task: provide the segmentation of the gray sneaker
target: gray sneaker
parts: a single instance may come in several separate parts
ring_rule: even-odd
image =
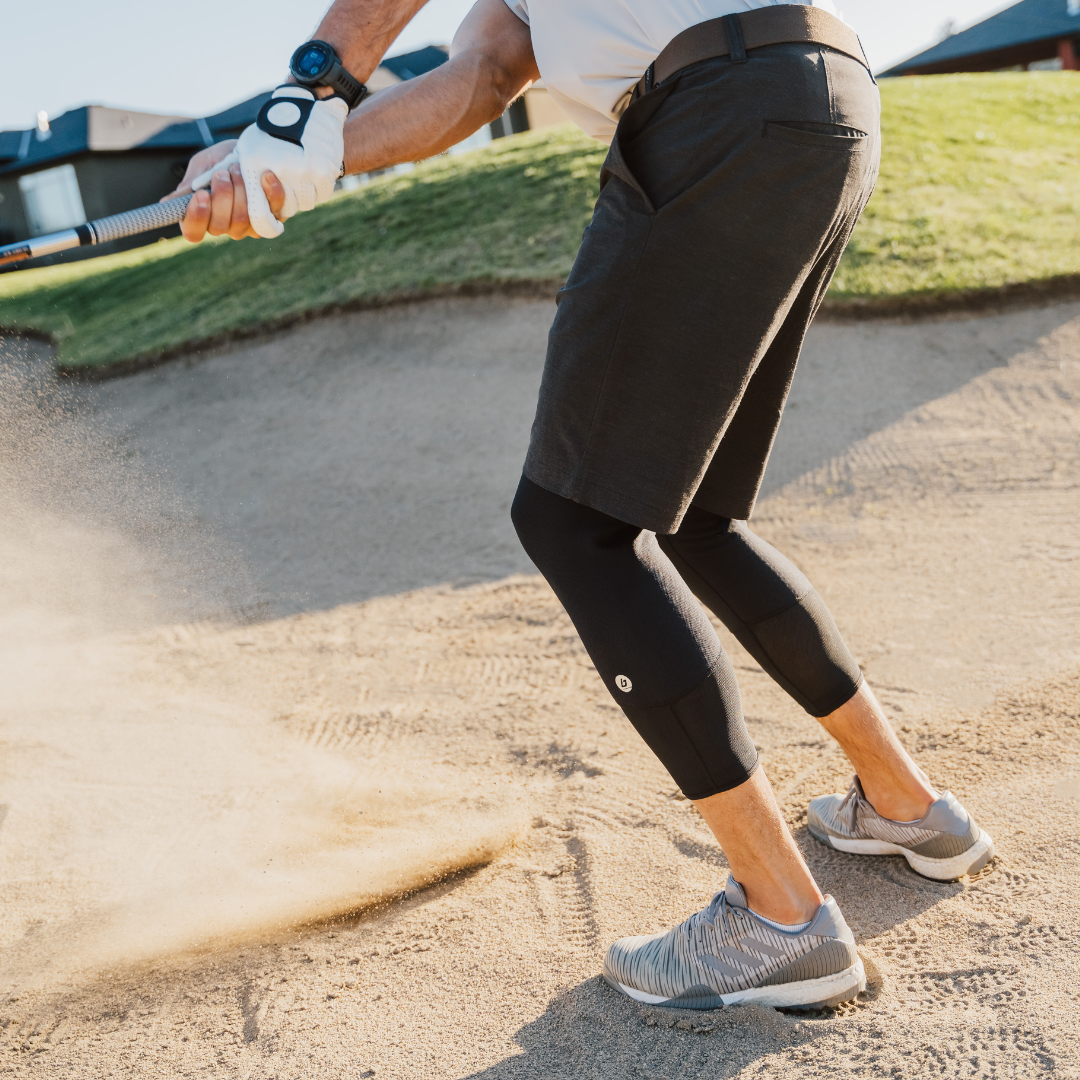
[[[937,880],[950,881],[979,870],[992,858],[994,850],[993,840],[949,791],[932,803],[924,817],[915,822],[899,822],[879,816],[866,799],[857,775],[848,793],[819,796],[809,803],[808,828],[812,835],[825,845],[843,852],[872,855],[901,854],[918,874]]]
[[[620,939],[610,947],[604,960],[603,977],[613,988],[642,1003],[692,1009],[714,1009],[726,1005],[750,1003],[776,1007],[821,1008],[849,1000],[866,988],[866,976],[851,932],[832,897],[827,896],[808,927],[796,933],[777,931],[748,909],[743,888],[730,876],[725,889],[714,897],[710,905],[670,931],[656,935]]]

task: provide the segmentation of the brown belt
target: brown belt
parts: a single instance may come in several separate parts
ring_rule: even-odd
[[[635,87],[631,101],[648,92],[656,85],[690,64],[721,56],[730,56],[733,62],[745,62],[748,50],[781,43],[802,42],[819,44],[850,56],[869,68],[858,35],[841,20],[820,8],[799,4],[788,4],[760,8],[742,13],[734,13],[692,26],[678,34],[662,51]]]

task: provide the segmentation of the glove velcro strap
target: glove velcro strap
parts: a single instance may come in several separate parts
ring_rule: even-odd
[[[303,98],[284,97],[272,98],[264,103],[257,116],[256,125],[260,130],[275,138],[290,142],[302,147],[302,136],[314,105],[315,101]],[[275,124],[275,120],[285,122]]]

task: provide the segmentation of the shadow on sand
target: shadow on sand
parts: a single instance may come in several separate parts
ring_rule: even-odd
[[[527,444],[552,308],[548,303],[486,299],[434,302],[325,320],[194,363],[180,362],[100,385],[68,385],[59,390],[104,442],[145,467],[198,518],[242,553],[271,614],[320,609],[449,581],[491,580],[533,569],[512,532],[508,512]],[[811,330],[764,484],[765,496],[927,402],[948,394],[1009,359],[1080,313],[1079,303],[921,324],[818,325]],[[45,346],[0,338],[0,363],[9,366],[29,350],[47,364]]]

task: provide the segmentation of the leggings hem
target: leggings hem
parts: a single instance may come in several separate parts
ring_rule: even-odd
[[[712,786],[703,794],[691,794],[685,790],[680,788],[684,796],[689,800],[695,802],[704,800],[718,794],[733,790],[748,782],[761,768],[760,756],[748,773],[747,777],[737,783],[726,786]]]

